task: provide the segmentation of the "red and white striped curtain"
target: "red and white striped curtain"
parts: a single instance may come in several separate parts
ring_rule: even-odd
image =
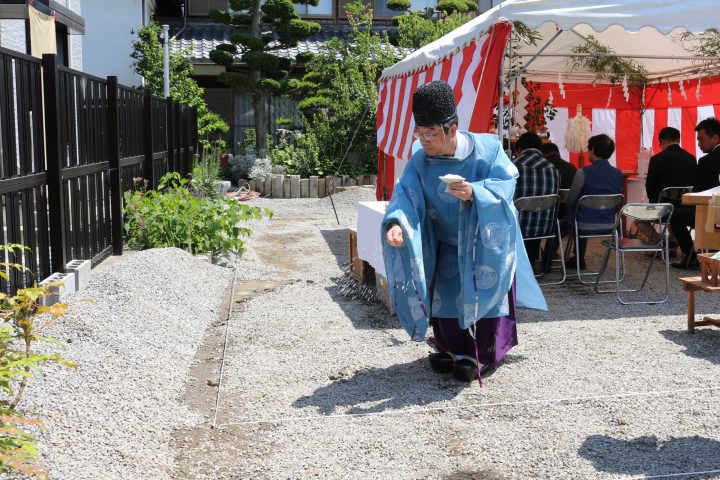
[[[453,87],[458,108],[459,129],[481,132],[487,131],[496,100],[499,70],[505,46],[511,27],[508,22],[501,22],[494,25],[480,37],[461,48],[457,49],[436,63],[405,75],[381,79],[377,115],[377,139],[379,148],[388,155],[406,160],[410,157],[413,138],[414,122],[412,115],[412,95],[419,86],[435,80],[445,80]]]

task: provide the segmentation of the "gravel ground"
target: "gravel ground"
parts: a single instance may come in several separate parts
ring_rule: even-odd
[[[97,304],[73,299],[71,316],[77,320],[56,324],[55,336],[70,341],[65,356],[81,363],[79,371],[56,370],[35,385],[29,402],[49,414],[41,445],[55,478],[340,479],[394,479],[627,478],[677,474],[671,478],[720,478],[720,418],[716,413],[720,378],[720,329],[698,328],[695,335],[685,333],[686,298],[672,272],[670,301],[664,305],[621,306],[611,294],[598,294],[574,281],[544,289],[550,312],[519,311],[519,344],[481,387],[432,373],[427,362],[428,346],[411,342],[397,321],[378,303],[349,299],[339,293],[347,261],[347,226],[354,226],[357,201],[374,199],[374,190],[355,188],[335,195],[339,226],[328,199],[255,199],[250,204],[274,209],[275,218],[253,223],[254,234],[242,258],[227,256],[220,263],[237,268],[238,282],[261,281],[270,286],[233,305],[217,430],[208,429],[209,414],[178,401],[190,379],[190,363],[208,325],[215,317],[233,271],[204,263],[176,250],[140,252],[99,271],[84,297],[96,298]],[[199,438],[173,451],[167,440],[174,429],[204,427]],[[717,299],[698,294],[697,313],[720,316]],[[641,259],[628,259],[630,277],[635,278]],[[591,247],[589,267],[599,259],[600,249]],[[660,279],[663,270],[656,264],[651,278]]]
[[[243,278],[283,281],[281,285],[246,302],[237,309],[231,324],[220,419],[231,438],[244,431],[243,449],[232,458],[200,460],[191,478],[366,478],[371,479],[462,478],[611,478],[716,471],[673,478],[720,478],[720,420],[715,409],[720,383],[720,330],[700,327],[695,335],[685,333],[686,297],[675,278],[687,273],[671,271],[671,300],[663,305],[621,306],[612,294],[599,294],[571,279],[564,285],[544,288],[550,307],[550,312],[520,311],[519,341],[502,366],[479,387],[477,382],[469,385],[432,373],[427,363],[428,346],[411,342],[397,321],[377,304],[348,299],[338,293],[348,255],[344,227],[354,223],[356,201],[372,199],[372,191],[357,190],[337,194],[336,203],[342,226],[337,226],[328,200],[259,201],[255,204],[275,208],[276,215],[270,224],[257,225],[250,250],[239,264]],[[697,313],[719,316],[718,300],[699,293]],[[646,257],[628,257],[628,280],[637,280]],[[598,262],[602,251],[596,244],[587,258],[590,268]],[[651,280],[662,279],[663,267],[655,264]],[[662,293],[657,284],[648,293]]]
[[[203,417],[184,406],[180,401],[197,348],[209,323],[217,318],[220,305],[232,281],[232,271],[198,259],[181,250],[172,248],[143,251],[128,255],[93,272],[88,289],[71,297],[66,318],[55,323],[48,334],[68,344],[62,355],[78,363],[77,370],[52,366],[47,369],[47,375],[32,382],[25,398],[25,407],[44,413],[47,429],[40,437],[39,446],[52,479],[174,479],[174,453],[169,447],[170,434],[177,428],[201,422]]]

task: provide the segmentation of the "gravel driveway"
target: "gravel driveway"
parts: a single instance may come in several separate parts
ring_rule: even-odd
[[[335,195],[341,226],[336,222],[328,199],[254,200],[253,204],[274,209],[274,220],[258,222],[246,255],[229,263],[239,269],[230,324],[225,326],[222,304],[233,270],[203,263],[177,250],[142,252],[123,259],[94,276],[90,292],[102,305],[74,303],[81,321],[62,326],[60,339],[73,339],[65,356],[94,359],[87,367],[39,382],[31,401],[50,414],[43,447],[55,478],[119,478],[278,479],[283,478],[368,479],[654,478],[720,478],[720,417],[717,412],[720,389],[720,329],[698,328],[693,336],[685,333],[686,296],[672,277],[670,302],[662,305],[621,306],[611,294],[598,294],[574,281],[545,289],[550,312],[520,311],[518,344],[497,371],[480,386],[433,373],[426,360],[429,347],[412,341],[380,304],[347,298],[339,292],[347,259],[346,227],[354,224],[356,201],[374,199],[373,190],[356,188]],[[227,327],[228,341],[216,428],[210,429],[217,383],[203,378],[218,378],[220,350]],[[720,317],[719,299],[699,294],[697,312]],[[129,270],[141,272],[131,277],[151,293],[125,289],[115,280]],[[628,260],[631,278],[645,258]],[[662,278],[661,266],[654,266],[653,281]],[[600,253],[596,247],[587,263],[591,266]],[[83,308],[97,316],[85,318]]]

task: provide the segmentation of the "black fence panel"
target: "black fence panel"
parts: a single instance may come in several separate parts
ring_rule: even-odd
[[[55,55],[44,55],[42,61],[0,47],[0,242],[24,245],[30,248],[14,254],[0,251],[0,263],[15,263],[24,267],[22,271],[1,267],[10,280],[0,280],[0,291],[11,294],[46,278],[53,272],[63,272],[70,259],[100,261],[109,253],[122,254],[122,192],[133,188],[133,179],[148,179],[152,188],[170,170],[189,173],[189,154],[195,151],[198,138],[196,110],[150,94],[119,85],[115,76],[104,79],[59,66]]]
[[[20,264],[24,270],[11,269],[5,266],[0,268],[8,275],[10,281],[0,280],[0,289],[6,293],[14,293],[16,289],[31,286],[49,275],[50,267],[47,230],[48,220],[45,163],[43,139],[41,84],[41,62],[37,59],[0,48],[0,227],[2,236],[0,240],[3,244],[21,244],[30,248],[16,253],[0,252],[0,262]]]
[[[122,191],[133,189],[133,179],[137,179],[141,182],[144,177],[144,169],[143,162],[145,161],[143,139],[144,124],[143,93],[135,89],[119,86],[118,93],[119,137],[120,175]]]
[[[153,188],[157,187],[159,181],[164,175],[170,171],[170,166],[168,160],[168,147],[167,110],[166,99],[159,97],[151,96],[150,116],[151,120],[149,129],[152,133],[152,157],[153,179]]]
[[[108,255],[112,244],[110,208],[110,182],[107,119],[108,115],[107,80],[59,66],[58,77],[59,81],[60,115],[62,121],[60,140],[65,156],[61,173],[63,181],[66,227],[66,258],[95,260]]]

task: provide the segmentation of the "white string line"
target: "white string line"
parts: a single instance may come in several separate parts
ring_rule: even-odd
[[[343,418],[398,415],[427,413],[431,412],[442,411],[477,409],[494,407],[562,403],[563,402],[580,402],[596,400],[618,399],[635,397],[652,396],[658,397],[673,394],[703,392],[720,390],[720,386],[695,388],[688,389],[655,391],[601,395],[547,399],[539,399],[511,402],[499,402],[483,404],[452,405],[448,406],[428,407],[411,409],[375,412],[351,413],[324,415],[300,416],[291,416],[266,419],[244,420],[229,422],[222,426],[241,425],[251,425],[300,421],[323,420]]]
[[[697,475],[704,475],[711,474],[720,473],[720,470],[711,470],[709,471],[698,471],[682,473],[667,474],[655,475],[649,476],[645,475],[630,477],[617,477],[617,480],[641,480],[659,478],[664,478],[684,476]]]

